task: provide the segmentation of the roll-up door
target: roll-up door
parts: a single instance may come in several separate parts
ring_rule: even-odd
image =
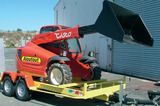
[[[143,20],[152,36],[154,40],[154,45],[151,49],[151,47],[141,47],[134,45],[132,45],[122,44],[115,41],[113,43],[113,66],[112,71],[114,72],[132,76],[143,78],[151,80],[159,81],[160,79],[160,0],[114,0],[114,4],[115,3],[131,10],[136,13],[140,14]]]

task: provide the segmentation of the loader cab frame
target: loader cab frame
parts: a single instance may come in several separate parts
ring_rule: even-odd
[[[79,39],[73,38],[75,39],[70,39],[62,40],[52,43],[46,44],[49,46],[50,46],[64,50],[65,50],[70,54],[82,54],[82,50],[81,45]],[[40,34],[49,32],[53,32],[69,28],[70,27],[55,25],[50,25],[48,26],[43,26],[40,30]]]
[[[53,32],[65,29],[69,28],[70,27],[56,25],[46,25],[48,26],[43,26],[40,30],[40,34],[48,32]]]

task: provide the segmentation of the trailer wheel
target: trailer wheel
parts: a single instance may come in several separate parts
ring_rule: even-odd
[[[10,97],[14,95],[14,86],[12,81],[10,77],[8,76],[6,76],[3,81],[3,94],[7,96],[11,96]]]
[[[96,63],[90,63],[91,75],[91,79],[94,80],[99,80],[101,77],[101,70],[98,64]]]
[[[15,92],[16,94],[17,99],[24,101],[26,101],[30,99],[31,97],[30,92],[26,85],[25,81],[21,79],[20,78],[16,84]]]
[[[64,64],[55,63],[53,64],[49,67],[48,75],[48,79],[50,83],[54,85],[58,85],[62,84],[71,83],[72,79],[72,75],[71,70],[68,65]]]

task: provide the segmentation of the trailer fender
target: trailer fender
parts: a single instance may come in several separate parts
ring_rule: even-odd
[[[17,77],[22,78],[24,79],[26,84],[28,88],[33,87],[35,86],[32,76],[28,74],[18,74]]]
[[[2,82],[5,76],[10,76],[12,81],[15,82],[17,77],[17,72],[15,72],[5,71],[2,76],[1,78],[1,82]]]
[[[12,81],[15,82],[20,78],[23,78],[25,81],[28,88],[36,86],[34,84],[34,82],[32,76],[28,74],[23,74],[15,72],[5,71],[2,76],[1,81],[2,82],[5,76],[10,76]]]
[[[53,61],[70,61],[70,59],[66,57],[54,56],[50,58],[48,62],[49,63]]]

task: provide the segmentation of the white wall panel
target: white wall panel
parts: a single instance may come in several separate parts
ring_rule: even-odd
[[[4,50],[4,41],[1,37],[0,40],[0,72],[1,76],[2,74],[5,70],[5,63]]]

